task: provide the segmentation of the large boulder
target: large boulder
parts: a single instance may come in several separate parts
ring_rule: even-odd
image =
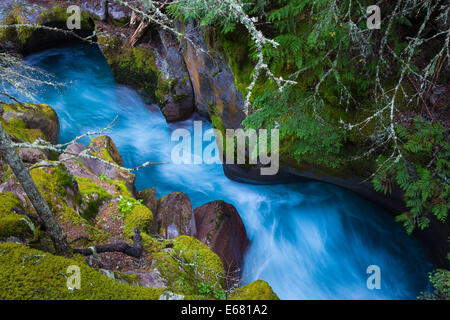
[[[238,212],[234,206],[223,201],[213,201],[195,209],[194,213],[195,217],[197,231],[195,237],[210,247],[221,259],[224,265],[225,270],[236,273],[242,266],[244,256],[249,244],[244,224]]]
[[[171,239],[183,235],[193,236],[196,231],[196,224],[190,199],[182,192],[173,192],[157,200],[158,204],[157,213],[154,225],[154,232],[159,234],[166,239]]]
[[[56,144],[58,140],[59,130],[59,121],[56,113],[49,105],[23,103],[19,104],[11,103],[9,104],[4,104],[0,106],[0,112],[2,124],[4,128],[14,140],[19,141],[33,142],[37,139],[41,139]]]
[[[160,72],[157,94],[162,104],[161,110],[167,121],[170,122],[184,120],[190,117],[193,113],[195,109],[194,98],[194,94],[188,71],[185,64],[183,57],[180,52],[180,44],[174,35],[169,31],[163,29],[159,29],[158,34],[160,42],[155,51],[157,67]]]

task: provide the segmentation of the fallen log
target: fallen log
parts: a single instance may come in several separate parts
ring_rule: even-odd
[[[142,20],[137,28],[131,37],[128,43],[130,45],[128,46],[134,47],[136,44],[143,36],[147,30],[151,23],[148,21]]]
[[[141,257],[143,252],[142,239],[139,228],[135,228],[134,233],[132,237],[134,243],[132,247],[127,242],[119,242],[100,245],[94,246],[89,248],[75,249],[72,251],[75,253],[81,254],[85,256],[88,256],[106,252],[120,252],[132,257],[139,258]]]

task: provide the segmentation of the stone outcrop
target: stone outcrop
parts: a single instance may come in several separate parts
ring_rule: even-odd
[[[189,35],[191,41],[184,40],[183,45],[183,53],[187,69],[189,72],[195,96],[195,103],[197,111],[203,116],[210,118],[213,115],[220,117],[222,123],[225,128],[235,128],[240,127],[245,115],[243,111],[244,101],[242,94],[236,88],[234,78],[226,59],[216,50],[207,44],[210,39],[205,39],[206,31],[203,34],[195,23],[191,22],[184,25],[184,32]],[[213,37],[212,31],[209,36]],[[202,48],[203,52],[197,49]]]
[[[71,14],[67,12],[66,7],[63,7],[63,3],[55,3],[40,1],[36,3],[24,0],[15,2],[11,1],[3,6],[3,12],[0,12],[0,16],[3,24],[31,24],[63,29],[66,28],[67,21]],[[0,44],[4,47],[23,54],[28,54],[61,44],[65,44],[80,40],[69,33],[40,28],[31,29],[26,27],[10,28],[5,32],[0,32]],[[90,35],[94,29],[90,13],[87,11],[82,11],[81,16],[81,29],[73,31],[77,34],[84,37]]]
[[[128,189],[133,193],[134,189],[135,175],[129,172],[106,163],[104,161],[112,163],[119,166],[123,166],[123,161],[114,143],[110,137],[106,136],[100,136],[92,139],[89,147],[78,143],[71,144],[60,157],[62,159],[79,154],[83,151],[89,148],[91,149],[90,154],[103,160],[101,161],[96,159],[82,158],[78,158],[75,160],[70,160],[65,162],[66,167],[72,175],[90,178],[103,176],[108,179],[124,181]]]
[[[183,235],[193,236],[196,231],[195,218],[190,200],[183,192],[173,192],[157,200],[159,201],[154,226],[154,232],[159,234],[166,239],[171,239]]]
[[[19,104],[10,103],[1,105],[0,108],[1,120],[5,130],[17,141],[21,141],[34,142],[37,138],[48,141],[54,144],[57,143],[59,132],[59,121],[56,112],[50,107],[46,105],[25,103]]]
[[[167,121],[172,122],[188,119],[193,113],[195,109],[194,93],[187,69],[184,63],[183,57],[180,52],[179,43],[175,36],[167,31],[162,29],[158,29],[158,34],[160,42],[155,51],[156,57],[156,61],[160,75],[159,84],[157,93],[162,103],[161,110]]]
[[[239,214],[234,206],[223,201],[213,201],[195,209],[194,213],[195,217],[197,231],[195,237],[210,247],[221,259],[227,272],[234,273],[242,267],[245,253],[249,245],[249,241],[246,232],[245,227]]]

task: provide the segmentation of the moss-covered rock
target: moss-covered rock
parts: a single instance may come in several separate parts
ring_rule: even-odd
[[[33,142],[39,138],[53,143],[57,143],[59,132],[59,121],[56,113],[50,106],[41,104],[17,103],[6,104],[0,105],[1,122],[5,130],[11,135],[14,140],[24,142]]]
[[[25,239],[33,236],[33,225],[29,218],[23,215],[16,214],[12,209],[17,208],[23,210],[22,202],[14,195],[9,192],[5,193],[0,193],[0,240],[3,240],[9,237],[16,237],[20,239]]]
[[[69,171],[73,176],[80,177],[89,178],[97,184],[104,182],[111,186],[107,189],[111,194],[118,192],[122,196],[131,196],[134,192],[135,174],[116,166],[123,166],[123,161],[117,148],[112,139],[107,136],[102,136],[92,139],[89,147],[78,143],[71,144],[67,147],[66,152],[60,155],[60,159],[64,159],[73,155],[79,154],[89,148],[91,149],[91,155],[99,159],[82,157],[66,161],[65,164]],[[109,161],[112,165],[108,164]]]
[[[91,153],[97,157],[109,162],[112,162],[120,166],[123,166],[123,161],[121,156],[117,148],[112,139],[108,136],[100,136],[92,139],[90,143],[89,148],[91,149]]]
[[[228,300],[279,300],[278,296],[275,294],[270,286],[266,281],[261,280],[257,280],[245,286],[241,287],[237,289],[229,296]]]
[[[113,72],[116,82],[130,85],[139,89],[154,102],[159,102],[155,93],[158,86],[159,72],[156,66],[155,55],[151,49],[139,47],[127,47],[125,43],[120,39],[110,35],[106,36],[98,36],[98,42],[105,57]]]
[[[84,300],[88,299],[105,300],[115,299],[126,300],[131,299],[156,300],[163,293],[162,289],[134,286],[118,282],[90,267],[84,262],[84,258],[78,255],[72,258],[67,258],[53,255],[39,250],[31,249],[24,245],[3,242],[0,246],[0,299],[8,300],[17,299],[33,299],[46,300],[50,299],[77,300]],[[71,275],[68,266],[78,266],[80,270],[80,276],[81,284],[80,289],[68,288],[68,279]]]
[[[29,52],[36,51],[45,47],[63,42],[71,41],[77,38],[66,33],[35,27],[22,26],[18,27],[5,28],[0,30],[0,44],[6,44],[13,45],[15,49],[21,52]],[[61,2],[56,4],[49,8],[37,5],[33,6],[23,5],[17,5],[9,12],[7,16],[2,22],[3,25],[13,25],[17,24],[24,25],[28,24],[36,26],[41,26],[56,27],[62,29],[66,28],[67,19],[73,14],[67,12],[68,3]],[[94,30],[94,25],[90,13],[84,10],[81,13],[81,30],[86,30],[90,31]]]
[[[50,207],[52,211],[57,217],[63,221],[68,221],[76,225],[82,225],[86,224],[86,220],[78,214],[79,213],[73,209],[79,201],[79,193],[74,182],[63,166],[59,166],[59,167],[47,169],[35,169],[31,171],[31,175],[39,190]]]
[[[146,233],[150,233],[152,226],[153,219],[153,215],[152,211],[142,204],[139,204],[134,206],[130,212],[126,213],[125,218],[124,228],[124,232],[126,236],[130,237],[133,233],[134,228],[138,227],[142,231]]]
[[[175,292],[190,295],[198,295],[209,296],[215,298],[224,298],[224,271],[220,258],[205,245],[196,239],[189,236],[180,236],[172,240],[173,247],[158,252],[153,254],[154,267],[158,269],[162,278],[166,280],[168,288]]]
[[[76,181],[77,181],[79,190],[82,197],[81,202],[81,215],[86,219],[90,219],[96,216],[98,212],[100,205],[105,201],[112,198],[111,194],[106,191],[101,187],[94,182],[89,178],[75,177]]]

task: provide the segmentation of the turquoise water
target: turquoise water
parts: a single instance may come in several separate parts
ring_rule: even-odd
[[[413,299],[427,287],[427,273],[432,267],[419,243],[406,235],[401,225],[394,222],[392,216],[351,192],[332,185],[316,182],[266,186],[248,185],[231,181],[224,176],[221,165],[178,165],[170,164],[147,167],[137,173],[137,190],[156,186],[158,197],[173,191],[183,191],[191,198],[194,208],[213,200],[225,200],[237,208],[245,224],[251,246],[246,256],[243,277],[246,283],[259,279],[267,280],[281,299]],[[197,116],[181,123],[167,124],[157,106],[146,105],[137,92],[125,86],[117,85],[109,68],[98,49],[84,45],[49,50],[27,57],[28,62],[48,70],[67,85],[63,89],[43,88],[38,95],[39,102],[51,105],[57,111],[61,125],[60,142],[66,142],[83,133],[105,127],[115,116],[119,116],[119,123],[110,134],[117,145],[127,167],[135,167],[148,160],[155,162],[171,162],[171,149],[178,142],[171,142],[171,132],[179,127],[193,131],[193,120],[204,120]],[[366,270],[369,265],[379,265],[381,272],[381,289],[369,290],[366,285],[367,276]],[[206,120],[202,123],[204,130],[212,127]]]

